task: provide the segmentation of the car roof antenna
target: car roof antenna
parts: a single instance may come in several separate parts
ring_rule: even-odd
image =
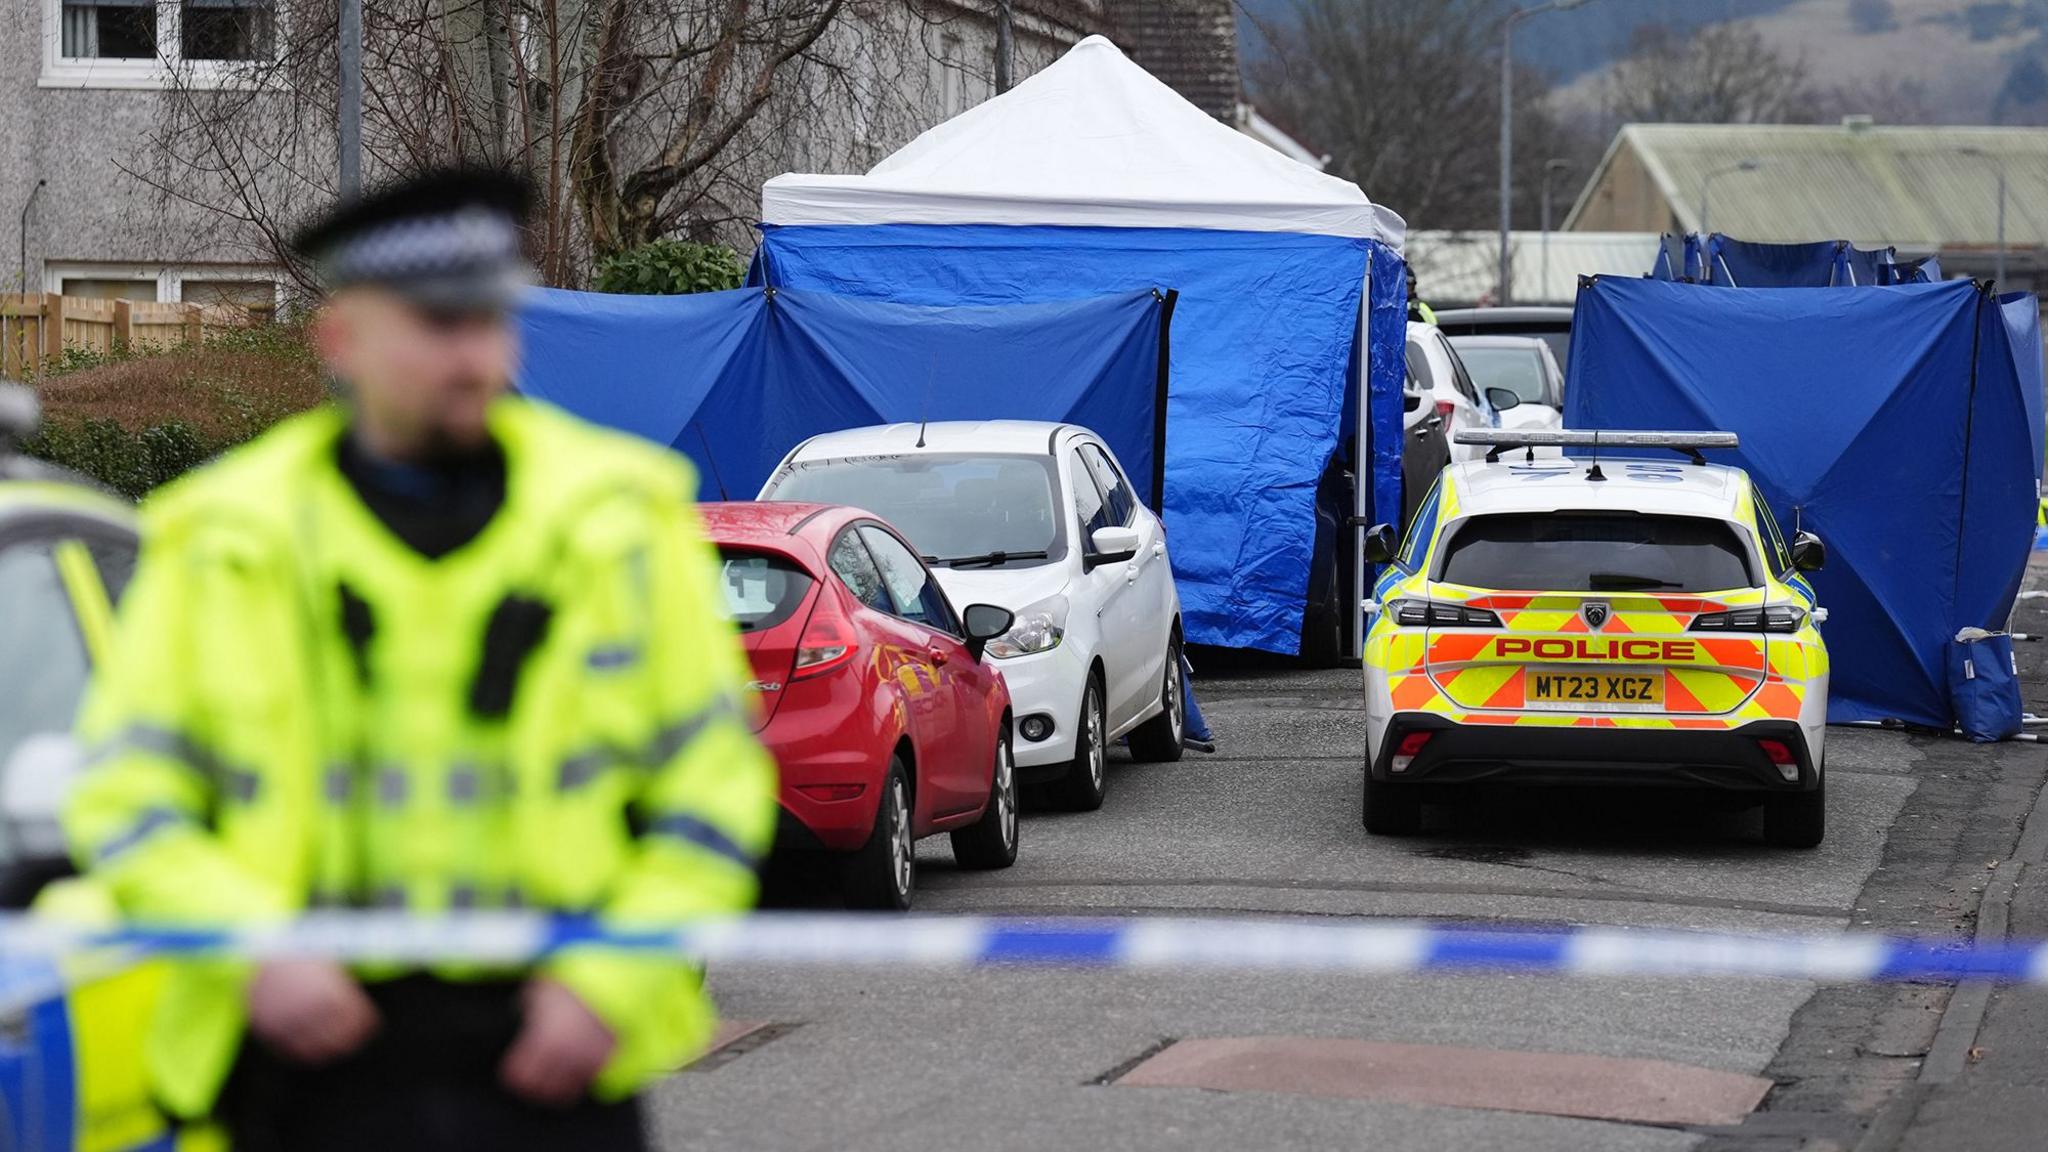
[[[730,501],[730,497],[720,475],[711,446],[701,421],[693,421],[704,447],[705,458],[710,467],[721,501]]]
[[[933,352],[931,358],[927,379],[921,403],[919,435],[915,447],[921,449],[926,446],[926,431],[931,387],[936,373],[937,352]]]
[[[1590,482],[1601,482],[1607,479],[1602,472],[1598,459],[1599,433],[1595,430],[1593,436],[1591,465],[1586,475],[1586,479]]]

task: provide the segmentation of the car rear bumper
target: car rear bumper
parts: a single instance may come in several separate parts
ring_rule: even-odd
[[[834,851],[853,851],[866,842],[873,826],[880,799],[881,785],[895,740],[891,734],[874,730],[874,719],[851,678],[834,677],[790,686],[770,722],[756,735],[777,762],[782,827],[775,843],[778,852],[791,845]]]
[[[1623,786],[1703,787],[1735,791],[1780,792],[1812,791],[1820,780],[1804,728],[1792,720],[1761,720],[1724,730],[1502,725],[1464,725],[1434,714],[1396,713],[1369,769],[1374,780],[1445,785],[1489,782],[1546,785],[1593,784]],[[1392,755],[1406,735],[1422,730],[1432,734],[1409,765],[1398,773],[1391,770]],[[1788,782],[1763,750],[1760,740],[1782,741],[1797,759],[1797,778]]]

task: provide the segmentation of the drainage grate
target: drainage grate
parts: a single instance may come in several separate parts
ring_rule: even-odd
[[[801,1022],[761,1022],[757,1023],[729,1022],[720,1026],[720,1035],[706,1054],[685,1068],[685,1072],[698,1073],[711,1072],[801,1027]]]

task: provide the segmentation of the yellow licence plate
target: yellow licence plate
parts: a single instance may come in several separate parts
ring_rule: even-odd
[[[1665,678],[1663,674],[1628,674],[1538,671],[1533,669],[1527,672],[1528,690],[1526,699],[1531,703],[1600,707],[1636,705],[1652,706],[1663,704],[1665,697]]]

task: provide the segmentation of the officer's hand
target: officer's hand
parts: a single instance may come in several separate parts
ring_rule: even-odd
[[[261,1040],[287,1058],[310,1064],[322,1064],[348,1055],[364,1045],[380,1024],[375,1007],[355,980],[341,965],[325,959],[276,959],[261,964],[248,990],[247,1001],[250,1030]]]
[[[511,1092],[537,1103],[566,1106],[580,1100],[617,1045],[614,1035],[567,986],[541,977],[528,983],[524,991],[524,1024],[500,1068],[501,1081]]]

